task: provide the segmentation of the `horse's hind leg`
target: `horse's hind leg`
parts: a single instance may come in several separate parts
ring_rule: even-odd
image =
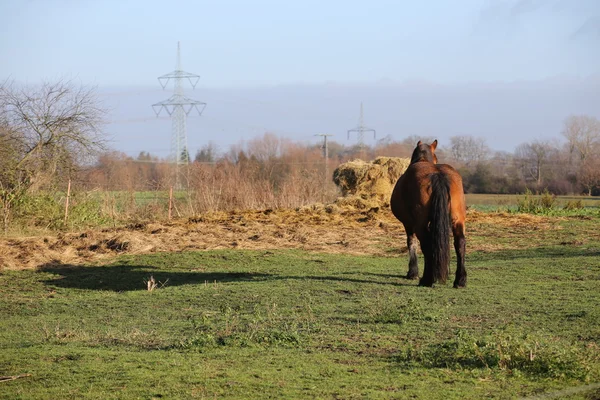
[[[419,286],[423,286],[432,287],[435,281],[434,276],[434,272],[432,264],[432,254],[431,243],[428,235],[424,235],[420,240],[421,249],[424,257],[424,264],[423,275],[419,282]]]
[[[417,239],[415,233],[407,233],[407,245],[409,253],[409,266],[407,275],[407,279],[418,279],[419,275],[418,267],[417,248]]]
[[[454,283],[454,287],[457,288],[465,287],[467,282],[467,273],[465,267],[465,260],[466,242],[464,224],[456,221],[453,226],[454,245],[457,257],[457,266],[455,279]]]

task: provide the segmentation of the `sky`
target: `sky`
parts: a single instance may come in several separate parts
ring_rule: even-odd
[[[151,101],[143,98],[126,98],[134,86],[149,92],[158,85],[156,78],[175,69],[177,41],[181,43],[183,70],[201,75],[194,97],[204,101],[202,89],[220,89],[228,93],[235,89],[292,87],[296,90],[303,85],[386,85],[405,84],[468,85],[474,82],[500,82],[541,81],[558,77],[565,79],[583,79],[600,74],[600,0],[594,0],[374,0],[364,1],[312,0],[292,1],[274,0],[166,1],[144,0],[0,0],[0,78],[31,84],[68,77],[88,85],[96,85],[106,93],[117,93],[108,100],[116,109],[111,122],[146,118],[147,114],[127,114],[131,101]],[[253,133],[241,125],[234,129],[246,138]],[[259,132],[273,124],[263,120],[254,131]],[[356,122],[359,104],[354,103],[351,118]],[[231,102],[248,93],[235,92],[234,98],[224,99]],[[223,129],[234,141],[241,137]],[[253,98],[248,101],[268,103],[264,98]],[[155,94],[160,99],[169,97],[164,92]],[[209,118],[210,102],[204,114]],[[124,136],[123,128],[114,134]]]

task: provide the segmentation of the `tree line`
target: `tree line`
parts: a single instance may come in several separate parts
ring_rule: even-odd
[[[451,138],[449,147],[450,153],[449,161],[456,163],[465,181],[465,190],[472,193],[522,193],[528,189],[535,192],[547,191],[554,194],[571,194],[600,195],[600,120],[586,115],[573,115],[566,118],[559,136],[548,140],[535,140],[519,144],[513,153],[491,151],[483,139],[470,136],[456,136]]]
[[[152,190],[168,188],[173,182],[173,168],[169,162],[144,151],[135,158],[109,148],[102,134],[102,124],[107,112],[100,107],[95,89],[63,81],[33,86],[16,85],[7,81],[0,84],[0,196],[5,214],[22,193],[59,188],[69,179],[75,179],[89,189],[100,187],[109,190]],[[457,167],[463,176],[465,190],[470,193],[522,193],[526,190],[539,191],[545,190],[557,194],[575,194],[600,195],[600,122],[594,116],[574,115],[566,118],[562,127],[557,127],[557,136],[550,140],[535,140],[521,144],[512,152],[492,151],[483,137],[472,135],[456,135],[438,148],[439,160]],[[268,132],[245,143],[232,145],[229,149],[220,149],[211,141],[190,155],[186,148],[184,159],[190,161],[182,168],[186,187],[202,185],[202,179],[218,182],[231,175],[244,184],[256,185],[275,195],[300,186],[306,192],[331,193],[331,175],[334,168],[341,163],[354,158],[369,160],[379,156],[409,157],[418,140],[433,141],[433,137],[407,135],[399,141],[388,135],[371,146],[349,146],[329,140],[327,161],[321,144],[297,143]]]
[[[484,138],[471,135],[459,135],[450,137],[449,143],[440,145],[437,152],[440,162],[452,164],[462,173],[466,193],[478,193],[519,194],[529,190],[533,192],[547,191],[554,194],[600,195],[600,120],[584,115],[566,117],[560,135],[550,140],[535,140],[520,144],[513,152],[493,151],[487,144]],[[232,145],[227,151],[222,151],[212,142],[205,144],[190,159],[190,169],[223,169],[234,166],[240,168],[246,179],[252,181],[268,180],[276,189],[291,176],[302,171],[317,174],[331,173],[336,166],[346,161],[357,158],[372,160],[378,156],[409,157],[418,139],[429,143],[436,138],[411,135],[397,142],[389,135],[372,146],[349,146],[333,141],[328,142],[328,167],[326,170],[322,145],[295,143],[268,132],[243,144]],[[94,176],[91,180],[110,187],[119,184],[142,189],[159,188],[169,184],[170,175],[168,163],[146,152],[141,152],[136,158],[121,153],[113,152],[101,155],[96,165],[88,172]]]

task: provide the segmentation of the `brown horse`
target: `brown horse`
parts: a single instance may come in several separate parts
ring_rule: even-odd
[[[430,146],[419,141],[413,152],[410,165],[397,182],[393,191],[390,204],[393,213],[404,226],[407,236],[407,242],[410,258],[407,279],[418,279],[418,267],[415,238],[418,238],[425,261],[424,273],[418,285],[433,286],[434,282],[446,283],[450,259],[450,226],[454,237],[454,245],[457,256],[457,267],[454,288],[466,287],[467,276],[465,265],[465,224],[466,210],[462,179],[458,172],[450,165],[438,164],[435,153],[437,139]]]

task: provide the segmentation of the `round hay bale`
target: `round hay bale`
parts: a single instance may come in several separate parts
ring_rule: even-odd
[[[373,162],[373,164],[381,165],[388,173],[388,178],[393,185],[410,165],[410,158],[388,157],[381,156],[376,158]]]
[[[334,171],[333,176],[333,181],[341,190],[343,196],[351,195],[356,193],[359,183],[364,181],[371,164],[359,159],[357,159],[339,165]]]
[[[406,169],[410,163],[410,159],[391,157],[379,157],[372,162],[367,162],[360,160],[355,160],[342,164],[334,171],[333,177],[334,183],[340,188],[344,198],[352,196],[371,203],[375,202],[375,206],[385,206],[389,205],[389,199],[394,186],[397,180]],[[358,200],[354,199],[346,201],[341,199],[336,200],[336,204],[343,206],[349,206],[359,209],[364,209],[365,205],[356,205]]]

